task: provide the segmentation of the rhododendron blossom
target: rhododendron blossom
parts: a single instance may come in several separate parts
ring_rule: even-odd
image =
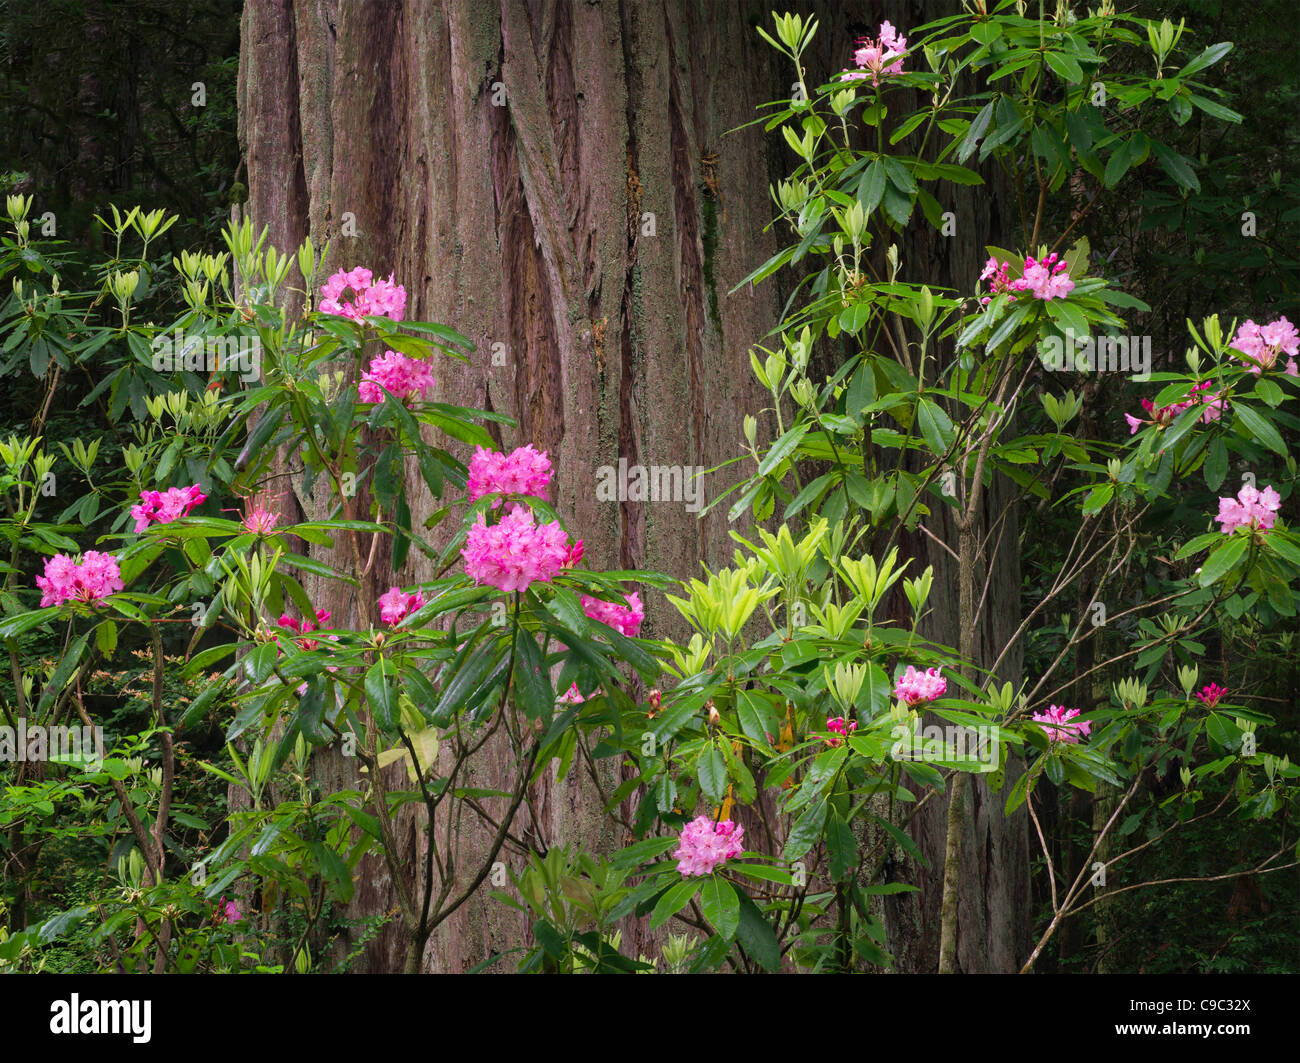
[[[278,621],[279,626],[300,635],[307,635],[329,622],[331,614],[328,610],[321,609],[316,611],[314,624],[311,620],[299,620],[283,613]],[[316,649],[319,645],[319,640],[305,639],[300,639],[297,644],[304,650],[310,651]],[[336,635],[333,640],[338,641]]]
[[[493,494],[534,496],[549,501],[549,485],[552,474],[552,466],[546,452],[538,452],[530,444],[516,449],[507,455],[478,446],[470,461],[467,485],[468,499],[472,502],[486,495]]]
[[[1230,534],[1240,527],[1248,527],[1266,530],[1273,528],[1276,513],[1280,505],[1280,497],[1277,491],[1270,486],[1260,490],[1246,483],[1239,492],[1236,499],[1221,497],[1219,501],[1219,513],[1214,519],[1221,523],[1223,534]]]
[[[358,394],[361,402],[378,403],[384,401],[384,388],[400,401],[408,405],[413,401],[424,398],[435,387],[431,369],[425,361],[388,350],[382,356],[372,360],[358,385]]]
[[[236,923],[243,918],[242,914],[235,901],[227,901],[223,894],[218,903],[215,915],[216,920],[230,924]]]
[[[940,669],[936,667],[929,668],[924,672],[918,672],[912,665],[908,665],[903,675],[896,679],[895,696],[908,705],[913,705],[943,696],[947,688],[946,680],[942,677]]]
[[[1056,298],[1065,298],[1074,287],[1074,283],[1066,271],[1068,265],[1054,252],[1040,262],[1026,255],[1022,277],[1009,283],[1009,288],[1014,291],[1029,291],[1036,299],[1049,300]]]
[[[44,575],[36,577],[36,584],[42,591],[41,607],[60,605],[72,599],[88,603],[100,601],[110,594],[124,589],[116,557],[93,550],[84,553],[79,563],[63,553],[46,559]]]
[[[578,540],[570,545],[565,559],[562,566],[564,568],[571,568],[576,566],[581,560],[584,554],[584,540]]]
[[[372,272],[363,266],[350,271],[341,270],[328,279],[321,289],[322,299],[318,309],[323,313],[346,317],[355,320],[370,316],[386,316],[395,321],[401,321],[404,315],[406,294],[402,286],[394,284],[392,275],[385,281],[373,281]],[[344,291],[352,291],[351,300],[343,300]]]
[[[1227,688],[1218,685],[1212,682],[1203,687],[1200,691],[1196,692],[1196,697],[1200,700],[1209,708],[1215,707],[1221,699],[1227,692]]]
[[[1141,403],[1148,416],[1144,419],[1135,417],[1129,414],[1124,415],[1130,427],[1130,435],[1135,434],[1143,425],[1148,423],[1160,428],[1167,427],[1181,412],[1198,404],[1204,405],[1205,409],[1199,420],[1207,424],[1219,419],[1225,406],[1224,400],[1220,395],[1208,392],[1212,385],[1210,381],[1204,381],[1189,388],[1188,400],[1163,407],[1156,408],[1150,399],[1142,398]]]
[[[1204,381],[1199,384],[1193,385],[1189,391],[1189,399],[1188,406],[1194,405],[1199,401],[1205,408],[1200,420],[1204,423],[1208,424],[1218,420],[1221,416],[1225,408],[1225,401],[1221,395],[1209,391],[1211,385],[1211,381]]]
[[[131,516],[136,520],[135,533],[142,533],[153,523],[168,523],[182,516],[188,516],[194,508],[203,503],[207,497],[202,491],[199,484],[184,488],[170,488],[166,492],[142,491],[140,495],[142,503],[131,508]]]
[[[827,729],[835,735],[846,737],[856,731],[858,725],[856,721],[846,721],[844,717],[836,716],[827,719]],[[844,740],[840,737],[833,737],[826,740],[827,744],[833,747],[839,746]]]
[[[859,47],[854,51],[854,61],[859,69],[842,72],[840,79],[845,81],[871,78],[873,86],[879,86],[880,75],[903,74],[903,58],[907,45],[907,39],[899,36],[890,22],[886,21],[881,24],[878,39],[863,37],[858,40]]]
[[[715,825],[711,818],[701,815],[684,827],[680,833],[679,847],[672,855],[678,859],[677,869],[683,876],[700,876],[710,874],[723,862],[742,853],[744,828],[727,819]]]
[[[561,571],[570,551],[568,539],[558,521],[537,526],[531,509],[516,504],[497,524],[487,525],[482,514],[471,528],[462,551],[467,573],[477,584],[489,584],[505,591],[523,591],[533,582],[549,582]]]
[[[990,295],[980,298],[981,305],[986,306],[992,301],[992,297],[1000,293],[1013,291],[1012,284],[1009,274],[1010,262],[999,263],[995,256],[989,258],[979,280],[991,280]],[[1009,295],[1008,300],[1012,302],[1017,301],[1017,296]]]
[[[636,636],[644,619],[644,609],[637,593],[633,592],[626,595],[627,606],[609,602],[585,595],[580,599],[585,614],[590,618],[601,622],[627,636],[632,637]]]
[[[1081,714],[1080,710],[1051,705],[1046,713],[1032,715],[1032,721],[1042,725],[1049,738],[1053,741],[1069,743],[1078,743],[1080,737],[1089,735],[1091,726],[1086,720],[1073,723],[1066,722]]]
[[[1257,375],[1265,369],[1273,369],[1281,353],[1290,356],[1285,371],[1292,375],[1299,375],[1295,356],[1300,353],[1300,333],[1284,315],[1266,325],[1261,326],[1250,320],[1240,326],[1230,344],[1239,360],[1245,362],[1250,372]]]
[[[408,616],[424,606],[425,601],[420,590],[409,594],[394,586],[378,599],[382,622],[396,627]]]
[[[558,698],[558,702],[562,704],[581,704],[586,700],[580,692],[575,681],[566,692]]]

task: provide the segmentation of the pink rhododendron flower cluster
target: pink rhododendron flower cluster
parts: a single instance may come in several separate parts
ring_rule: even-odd
[[[1219,501],[1219,513],[1214,519],[1221,523],[1223,534],[1230,534],[1240,527],[1257,527],[1264,530],[1271,529],[1280,503],[1280,497],[1277,491],[1270,486],[1260,490],[1246,483],[1239,492],[1236,499],[1221,497]]]
[[[381,403],[385,397],[381,387],[406,404],[425,397],[435,387],[431,369],[425,361],[388,350],[383,356],[372,359],[358,386],[359,400],[366,403]]]
[[[214,914],[214,921],[230,924],[239,922],[243,917],[240,910],[234,901],[227,901],[223,894],[217,905]]]
[[[644,617],[644,609],[637,593],[633,591],[625,596],[628,604],[624,606],[585,595],[580,599],[584,612],[589,618],[599,621],[629,637],[636,637]]]
[[[1220,395],[1210,392],[1211,382],[1207,380],[1192,386],[1189,390],[1189,400],[1185,406],[1189,407],[1199,402],[1205,407],[1201,420],[1207,424],[1217,421],[1221,416],[1225,408],[1225,401]]]
[[[329,621],[331,615],[329,611],[321,609],[316,611],[314,624],[311,620],[299,620],[283,613],[278,622],[279,626],[296,634],[305,635],[315,631]],[[319,640],[305,639],[298,640],[298,645],[303,649],[308,651],[316,649],[319,645]]]
[[[548,582],[561,571],[571,551],[567,537],[557,520],[538,526],[531,510],[516,504],[497,524],[487,525],[482,514],[470,531],[462,551],[467,573],[476,583],[493,585],[504,591],[523,591],[533,582]]]
[[[1281,353],[1289,356],[1285,371],[1291,375],[1300,375],[1300,368],[1297,364],[1296,355],[1300,353],[1300,331],[1284,316],[1262,327],[1250,319],[1240,326],[1230,346],[1242,355],[1239,360],[1245,362],[1252,373],[1258,375],[1265,369],[1273,369]]]
[[[991,302],[992,297],[1000,293],[1013,291],[1012,284],[1009,274],[1010,262],[999,263],[996,257],[992,255],[987,262],[983,271],[980,276],[980,280],[991,280],[990,295],[980,298],[981,305],[987,306]],[[1016,302],[1016,295],[1009,295],[1009,301]]]
[[[1080,710],[1051,705],[1046,713],[1032,715],[1032,721],[1042,725],[1050,740],[1069,743],[1077,743],[1080,737],[1090,735],[1091,724],[1085,720],[1073,723],[1066,722],[1081,714]]]
[[[110,594],[124,589],[117,561],[113,555],[92,550],[84,552],[79,563],[66,554],[56,554],[45,561],[44,576],[36,576],[37,587],[42,590],[41,608],[61,604],[71,600],[97,602]]]
[[[856,721],[846,721],[844,717],[836,716],[827,719],[827,729],[835,735],[846,737],[856,731],[858,725]],[[839,737],[833,737],[826,740],[828,745],[836,747],[842,744],[843,738]]]
[[[709,817],[699,816],[682,829],[678,848],[672,855],[678,859],[677,870],[685,876],[699,876],[711,874],[717,866],[743,852],[743,839],[744,829],[730,820],[725,820],[715,825]]]
[[[1200,700],[1209,708],[1215,707],[1224,695],[1228,692],[1226,688],[1212,682],[1203,687],[1200,691],[1196,692],[1196,697]]]
[[[378,599],[382,622],[396,627],[408,616],[424,606],[425,601],[421,592],[405,593],[395,586]]]
[[[1074,287],[1074,283],[1068,275],[1066,263],[1054,252],[1040,262],[1026,255],[1022,277],[1009,283],[1008,287],[1014,291],[1029,291],[1036,299],[1049,300],[1056,298],[1065,298]]]
[[[575,681],[570,687],[569,690],[558,698],[558,702],[562,704],[581,704],[586,700],[580,692]]]
[[[896,679],[895,696],[910,706],[921,702],[930,701],[943,696],[947,688],[946,680],[942,677],[940,669],[936,667],[929,668],[924,672],[918,672],[913,666],[908,665],[903,675]]]
[[[136,520],[135,533],[144,532],[151,523],[168,523],[182,516],[188,516],[192,510],[205,501],[207,497],[202,491],[199,484],[184,488],[170,488],[166,492],[142,491],[140,495],[142,503],[131,508],[131,516]]]
[[[584,554],[584,540],[578,540],[570,545],[564,562],[562,568],[571,568],[576,566],[581,560]]]
[[[507,455],[478,446],[470,461],[467,488],[469,501],[473,502],[487,494],[524,495],[533,496],[549,501],[549,485],[552,473],[552,466],[546,452],[538,452],[530,444],[516,449]]]
[[[328,279],[321,289],[322,299],[318,309],[323,313],[346,317],[355,320],[368,316],[386,316],[395,321],[402,321],[405,312],[406,294],[402,286],[394,284],[392,275],[385,281],[373,281],[372,272],[363,266],[350,271],[341,270]],[[346,290],[351,290],[352,297],[349,301],[342,298]]]
[[[1182,411],[1201,403],[1205,408],[1200,419],[1207,424],[1219,419],[1225,407],[1225,401],[1221,396],[1210,392],[1211,381],[1205,381],[1191,386],[1187,400],[1164,407],[1156,408],[1150,399],[1142,398],[1141,403],[1148,416],[1144,419],[1128,414],[1124,415],[1130,427],[1130,435],[1135,434],[1146,422],[1161,428],[1167,427]]]
[[[890,22],[886,21],[881,24],[878,40],[865,37],[858,39],[858,47],[854,52],[854,61],[859,69],[842,72],[840,79],[844,81],[871,78],[873,86],[878,86],[881,75],[903,74],[903,58],[907,45],[907,39],[899,36]]]

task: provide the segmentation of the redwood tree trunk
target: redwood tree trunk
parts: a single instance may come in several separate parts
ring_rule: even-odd
[[[785,146],[758,126],[728,134],[757,116],[757,105],[789,92],[790,72],[752,29],[770,22],[770,4],[666,0],[424,0],[340,4],[322,0],[250,0],[245,7],[240,72],[240,137],[248,174],[248,214],[279,248],[332,239],[329,269],[364,265],[407,286],[409,318],[447,322],[477,344],[471,366],[449,361],[435,368],[439,399],[509,413],[520,423],[502,445],[534,444],[555,462],[557,507],[594,568],[648,567],[683,578],[731,557],[724,507],[700,519],[682,503],[601,502],[596,498],[596,469],[610,464],[714,467],[738,453],[742,416],[763,406],[747,353],[778,321],[784,293],[776,282],[728,295],[737,281],[776,250],[767,184],[790,168]],[[428,970],[460,971],[524,940],[523,920],[486,896],[487,886],[435,934],[422,964]],[[579,844],[603,851],[620,844],[590,784],[539,784],[537,827],[521,815],[517,827],[542,844]],[[888,13],[867,3],[824,5],[818,44],[828,71],[844,64],[853,37]],[[363,917],[395,907],[383,862],[367,860],[350,914]],[[400,925],[392,922],[365,950],[365,969],[401,970],[407,941]],[[310,588],[339,626],[357,622],[352,594],[326,582]],[[432,576],[432,564],[414,551],[401,572],[380,569],[373,591]],[[355,785],[354,764],[330,752],[318,758],[324,785]],[[481,786],[509,778],[513,765],[504,743],[482,765]],[[283,504],[317,518],[333,504],[319,485],[313,497],[296,490]],[[646,633],[678,634],[671,609],[651,595]],[[411,804],[398,824],[414,858],[421,837]],[[735,474],[725,470],[704,480],[707,499],[722,493]],[[414,526],[435,507],[412,489]],[[623,950],[634,955],[644,941],[633,927]],[[967,880],[978,908],[983,886]]]

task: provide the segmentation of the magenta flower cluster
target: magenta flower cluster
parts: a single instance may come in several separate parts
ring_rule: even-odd
[[[1030,292],[1034,298],[1047,301],[1056,298],[1065,298],[1075,286],[1067,271],[1067,265],[1055,252],[1040,261],[1031,256],[1026,256],[1022,276],[1016,279],[1010,279],[1010,262],[999,262],[995,255],[989,258],[980,276],[980,280],[991,280],[990,295],[980,298],[981,304],[987,306],[993,296],[1003,292]],[[1009,295],[1009,301],[1016,301],[1016,295]]]
[[[1221,686],[1216,683],[1212,682],[1203,687],[1200,691],[1196,692],[1196,697],[1208,708],[1214,708],[1227,692],[1227,688]]]
[[[99,601],[111,594],[124,589],[117,560],[113,555],[92,550],[84,553],[79,563],[66,554],[56,554],[45,561],[44,576],[36,576],[36,585],[42,590],[41,607],[59,605],[72,600],[90,603]]]
[[[1046,713],[1032,715],[1032,720],[1042,725],[1051,741],[1077,744],[1081,736],[1090,735],[1091,724],[1085,720],[1074,723],[1067,722],[1080,714],[1080,710],[1051,705]]]
[[[486,495],[493,494],[533,496],[549,501],[549,484],[552,473],[552,465],[546,452],[539,452],[530,445],[516,449],[508,454],[477,447],[470,461],[467,488],[469,501],[473,502]]]
[[[1225,407],[1225,401],[1220,395],[1210,392],[1211,381],[1204,381],[1189,388],[1187,400],[1157,409],[1151,399],[1143,398],[1141,404],[1148,415],[1145,419],[1128,414],[1124,415],[1130,427],[1130,435],[1134,434],[1146,423],[1162,428],[1166,427],[1183,411],[1197,405],[1203,405],[1205,409],[1200,419],[1207,424],[1219,419]]]
[[[378,599],[381,619],[384,623],[394,626],[401,624],[408,616],[424,606],[425,602],[422,592],[406,593],[395,586]]]
[[[489,584],[507,592],[525,590],[532,582],[549,582],[561,571],[570,555],[568,538],[557,520],[538,526],[531,510],[516,503],[498,524],[487,525],[482,513],[469,532],[462,553],[468,575],[478,584]]]
[[[372,359],[358,386],[359,400],[366,403],[381,403],[384,397],[383,388],[407,405],[424,397],[435,387],[431,369],[425,361],[389,350],[379,357]]]
[[[981,305],[987,306],[991,301],[993,296],[1001,293],[1014,291],[1009,273],[1010,263],[1005,261],[1000,263],[994,255],[989,258],[979,280],[991,280],[990,295],[980,298]],[[1016,302],[1016,295],[1008,295],[1009,301]]]
[[[477,584],[489,584],[505,591],[525,590],[532,582],[549,582],[563,569],[576,564],[583,555],[583,542],[570,543],[558,521],[538,525],[532,510],[518,502],[510,502],[505,516],[496,524],[488,524],[483,513],[470,530],[462,553],[468,574]],[[479,447],[472,457],[467,486],[471,502],[488,494],[527,495],[549,500],[551,464],[546,454],[526,445],[504,456]]]
[[[1223,534],[1230,534],[1240,527],[1247,527],[1268,530],[1272,528],[1280,503],[1280,497],[1277,491],[1271,487],[1265,487],[1262,491],[1248,484],[1242,487],[1235,499],[1223,497],[1219,498],[1219,513],[1215,518],[1221,525]]]
[[[1251,373],[1258,375],[1265,369],[1273,369],[1282,354],[1289,356],[1284,372],[1291,375],[1300,375],[1296,357],[1300,352],[1300,331],[1283,316],[1261,327],[1250,319],[1240,326],[1229,345],[1243,356],[1238,359],[1245,362]]]
[[[867,37],[860,38],[854,53],[854,61],[858,69],[842,72],[840,79],[846,81],[870,78],[874,87],[879,85],[880,75],[903,74],[903,58],[907,45],[907,40],[898,34],[890,22],[886,21],[880,25],[879,37],[875,39]]]
[[[1009,283],[1012,291],[1029,291],[1037,300],[1050,300],[1056,298],[1065,298],[1074,287],[1074,283],[1067,273],[1067,265],[1056,253],[1052,253],[1040,262],[1026,255],[1022,277]]]
[[[700,816],[684,827],[680,835],[678,848],[672,855],[678,859],[677,869],[683,876],[699,876],[711,874],[717,866],[743,852],[743,828],[728,819],[716,824],[708,817]]]
[[[580,599],[584,612],[589,618],[599,621],[629,637],[635,637],[638,633],[645,614],[644,609],[637,593],[633,592],[625,595],[628,604],[624,606],[585,595]]]
[[[833,747],[841,745],[844,737],[848,737],[857,729],[857,721],[846,721],[844,717],[836,716],[827,719],[827,729],[835,735],[843,737],[833,737],[826,740],[827,744]]]
[[[319,627],[328,623],[331,615],[329,611],[321,609],[315,612],[315,622],[305,619],[301,621],[286,614],[282,614],[278,622],[279,626],[300,635],[306,635],[316,631]],[[303,649],[308,651],[316,649],[319,645],[319,640],[305,639],[299,640],[298,645]]]
[[[947,681],[942,677],[940,668],[933,667],[919,673],[912,665],[908,665],[903,675],[896,680],[895,695],[898,699],[910,706],[923,702],[931,701],[944,695],[947,688]]]
[[[395,321],[402,321],[405,312],[406,292],[402,286],[394,284],[392,273],[387,280],[374,281],[371,269],[358,267],[350,271],[340,270],[328,279],[321,289],[322,298],[319,308],[321,312],[356,320],[369,316],[386,316]],[[344,293],[350,290],[353,296],[349,299],[343,299]]]
[[[131,516],[136,520],[135,533],[142,533],[153,523],[168,523],[182,516],[188,516],[192,510],[205,501],[207,497],[202,491],[199,484],[184,488],[170,488],[166,492],[144,491],[140,492],[141,504],[132,507]]]

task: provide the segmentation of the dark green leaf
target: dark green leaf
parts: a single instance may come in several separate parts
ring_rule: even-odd
[[[735,936],[740,919],[739,902],[735,891],[729,882],[719,876],[715,875],[705,880],[701,893],[701,908],[707,920],[724,939],[730,940]]]
[[[368,669],[365,677],[364,686],[370,708],[379,727],[389,733],[395,732],[400,722],[400,713],[398,705],[398,693],[393,682],[396,676],[396,667],[387,658],[381,658]]]

